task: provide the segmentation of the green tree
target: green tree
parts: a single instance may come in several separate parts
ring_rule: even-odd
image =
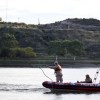
[[[6,33],[2,33],[1,37],[0,38],[0,47],[3,48],[11,48],[18,47],[18,42],[13,34]]]
[[[74,40],[70,42],[69,45],[70,45],[68,50],[70,53],[71,54],[75,56],[81,56],[85,54],[84,46],[83,45],[80,41]]]
[[[69,40],[65,40],[63,41],[51,41],[49,44],[48,53],[51,54],[63,56],[67,54],[70,54],[76,56],[81,56],[85,54],[84,46],[83,45],[80,41],[75,40],[71,41]]]
[[[17,57],[20,58],[18,57],[23,58],[29,58],[36,57],[36,53],[32,50],[34,49],[30,47],[22,48],[18,48],[20,47],[16,48],[11,48],[10,51],[11,55],[10,53],[10,58],[15,58]]]
[[[64,55],[71,53],[70,52],[70,48],[69,50],[71,41],[69,40],[64,40],[63,42],[62,40],[62,44],[64,51]]]
[[[15,37],[14,36],[14,35],[7,33],[1,33],[0,42],[0,56],[3,57],[9,57],[10,53],[10,48],[13,48],[18,47],[18,43]]]
[[[49,44],[48,53],[51,54],[63,56],[64,55],[64,51],[62,43],[62,41],[51,41]]]
[[[34,49],[30,47],[23,48],[24,50],[24,57],[28,57],[28,58],[32,57],[36,57],[36,53],[32,50]]]

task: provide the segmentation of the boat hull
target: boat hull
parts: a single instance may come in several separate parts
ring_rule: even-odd
[[[66,83],[52,82],[46,81],[41,84],[46,88],[50,89],[52,91],[65,92],[100,92],[100,84],[86,83],[72,83],[70,82]]]

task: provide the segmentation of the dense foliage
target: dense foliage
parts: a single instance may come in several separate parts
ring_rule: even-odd
[[[18,57],[23,58],[27,57],[26,58],[34,57],[37,55],[35,54],[37,53],[33,52],[33,48],[29,47],[25,47],[25,48],[20,47],[18,42],[15,37],[14,34],[2,32],[0,34],[0,57],[5,57],[14,58]]]
[[[0,22],[0,57],[2,57],[17,58],[15,57],[26,58],[35,57],[36,55],[36,54],[40,56],[43,55],[57,55],[64,56],[68,55],[75,56],[84,56],[84,55],[96,57],[100,54],[98,51],[100,50],[100,22],[99,20],[90,18],[91,19],[84,19],[86,18],[80,19],[75,18],[73,19],[68,19],[61,21],[49,24],[43,25],[29,25],[24,23],[20,23],[14,22],[16,23],[8,22],[3,22],[1,17]],[[92,49],[95,44],[97,48]]]
[[[36,56],[36,53],[32,51],[34,50],[30,47],[25,47],[27,48],[11,48],[10,51],[10,55],[8,55],[12,58],[18,57],[23,58],[32,58]]]
[[[71,41],[69,40],[66,40],[62,41],[51,41],[49,44],[48,52],[49,54],[53,54],[63,56],[70,54],[71,55],[77,56],[81,56],[85,54],[85,52],[83,44],[80,42],[75,40]]]

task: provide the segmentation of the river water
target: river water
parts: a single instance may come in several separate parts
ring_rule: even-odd
[[[77,99],[86,100],[99,100],[100,98],[100,92],[96,93],[63,93],[54,93],[50,92],[50,90],[43,87],[42,84],[43,81],[50,81],[49,77],[50,78],[55,81],[55,77],[54,72],[52,69],[46,68],[42,68],[42,70],[39,68],[0,68],[0,100],[66,100],[64,99],[73,100],[79,100]],[[91,79],[93,79],[97,70],[97,68],[63,68],[63,76],[64,82],[72,82],[81,81],[85,79],[85,75],[88,74],[93,78]],[[100,76],[98,76],[98,78],[96,82],[98,83],[100,79]],[[45,73],[49,78],[48,78],[43,74]]]

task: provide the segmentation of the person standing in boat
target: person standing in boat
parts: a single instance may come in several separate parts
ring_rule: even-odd
[[[62,71],[62,67],[59,65],[57,61],[54,62],[55,66],[53,67],[49,67],[52,69],[54,69],[54,71],[56,78],[56,82],[61,82],[62,84],[63,80],[62,75],[63,77]]]
[[[86,81],[81,81],[78,83],[92,83],[92,80],[88,74],[87,73],[85,80]]]

